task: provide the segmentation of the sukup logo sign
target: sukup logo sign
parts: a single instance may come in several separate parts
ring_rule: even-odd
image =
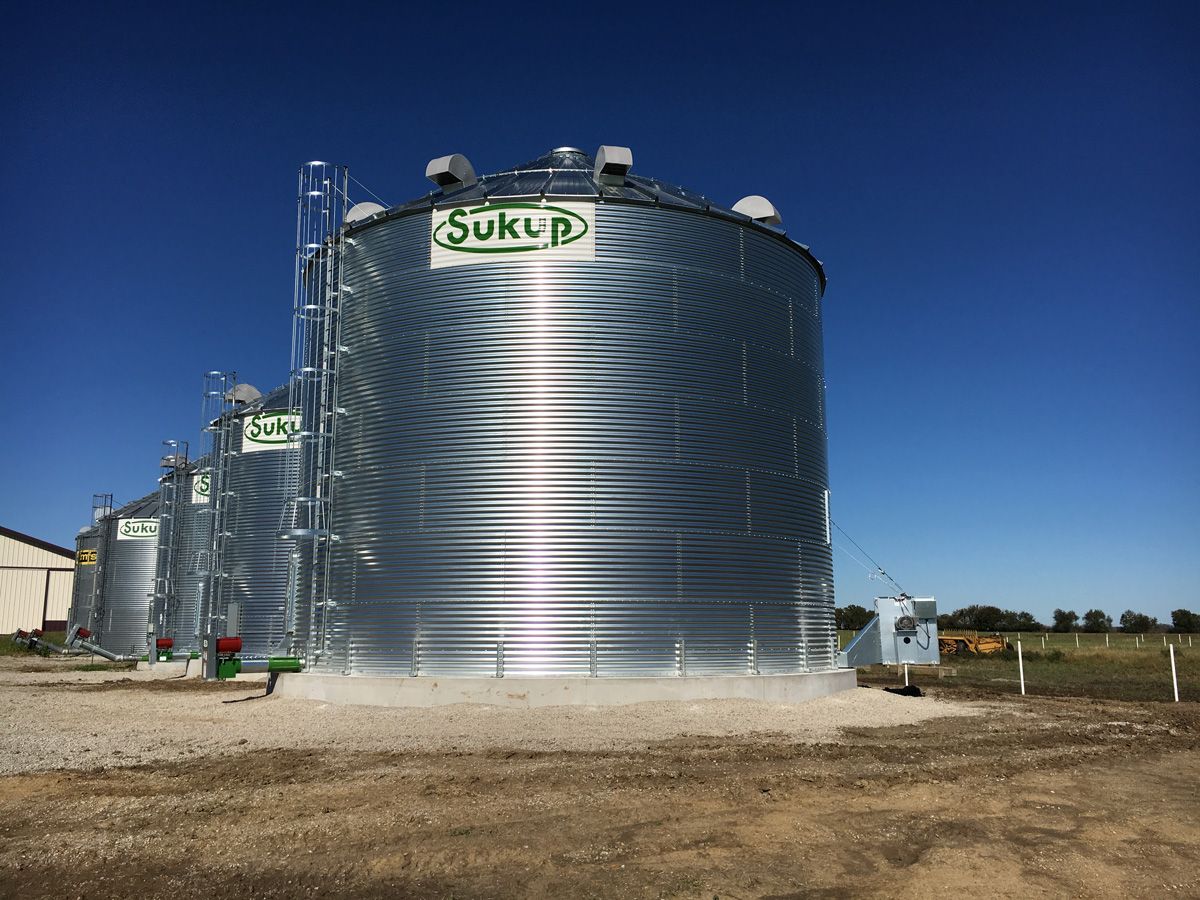
[[[595,256],[595,203],[571,203],[547,204],[524,202],[508,202],[435,211],[431,218],[431,269],[474,263],[552,259],[565,260],[593,260]]]
[[[243,452],[252,452],[276,449],[284,449],[289,443],[288,436],[299,430],[299,416],[284,410],[259,412],[243,420]]]
[[[207,503],[211,492],[211,473],[207,472],[198,473],[193,479],[192,484],[192,503]]]
[[[158,520],[151,518],[130,518],[119,520],[117,536],[119,540],[144,539],[152,539],[158,537]]]

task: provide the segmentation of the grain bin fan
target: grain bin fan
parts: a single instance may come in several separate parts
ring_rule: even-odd
[[[939,661],[936,600],[932,598],[914,598],[902,594],[896,597],[880,597],[875,600],[876,614],[839,655],[839,665],[845,669],[881,663],[891,665],[910,664],[924,664],[937,665]]]

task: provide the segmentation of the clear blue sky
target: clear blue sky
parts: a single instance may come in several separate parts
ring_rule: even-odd
[[[198,438],[200,373],[229,367],[263,389],[284,381],[289,358],[295,170],[305,159],[334,159],[391,203],[425,193],[424,164],[432,156],[464,151],[484,173],[531,158],[554,146],[630,145],[637,171],[686,185],[728,205],[749,192],[773,199],[793,237],[811,245],[827,265],[826,340],[833,516],[913,593],[934,593],[946,608],[986,601],[1047,616],[1054,607],[1143,610],[1162,619],[1179,605],[1200,609],[1194,570],[1200,556],[1199,252],[1200,4],[1173,4],[762,4],[662,7],[584,3],[547,7],[426,4],[414,15],[397,4],[187,6],[144,4],[124,9],[25,3],[7,13],[0,57],[0,123],[6,167],[3,189],[3,334],[10,395],[0,415],[0,523],[69,545],[95,490],[126,500],[152,489],[163,437]],[[838,603],[867,602],[881,587],[838,551]]]

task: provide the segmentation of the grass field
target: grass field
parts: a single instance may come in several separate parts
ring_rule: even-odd
[[[72,660],[64,660],[60,670],[85,672],[94,671],[115,671],[130,670],[136,668],[136,662],[115,663],[81,653]],[[0,638],[0,656],[27,656],[32,659],[37,655],[24,647],[17,646],[13,641],[11,635],[5,635]],[[60,645],[65,642],[66,632],[46,632],[44,636],[46,640]]]
[[[1028,695],[1062,697],[1069,696],[1128,701],[1173,701],[1169,652],[1160,645],[1150,645],[1137,652],[1127,648],[1086,647],[1076,650],[1072,648],[1024,650],[1025,685]],[[942,665],[947,671],[947,677],[941,678],[926,672],[910,673],[910,682],[922,687],[932,686],[951,695],[1016,694],[1020,691],[1018,664],[1014,650],[989,656],[943,657]],[[1181,700],[1200,701],[1200,647],[1175,647],[1175,661]],[[902,683],[903,674],[892,667],[875,666],[859,669],[860,684],[893,685]]]
[[[1085,633],[1001,632],[1013,645],[1020,638],[1025,650],[1058,649],[1065,651],[1080,649],[1149,650],[1155,647],[1165,647],[1165,643],[1174,643],[1177,649],[1191,647],[1200,650],[1200,635],[1150,633],[1145,635],[1138,635],[1113,632],[1107,635],[1099,633]],[[849,630],[840,630],[838,634],[839,648],[844,648],[857,632]]]
[[[26,655],[32,653],[27,648],[18,646],[13,642],[11,633],[0,636],[0,656]],[[46,632],[43,637],[49,641],[58,644],[62,644],[65,640],[66,636],[65,632],[60,631],[58,632]]]

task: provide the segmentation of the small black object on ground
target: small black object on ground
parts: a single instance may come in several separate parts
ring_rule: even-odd
[[[922,697],[924,695],[920,688],[915,685],[909,685],[895,688],[889,687],[882,688],[885,692],[910,697]]]

